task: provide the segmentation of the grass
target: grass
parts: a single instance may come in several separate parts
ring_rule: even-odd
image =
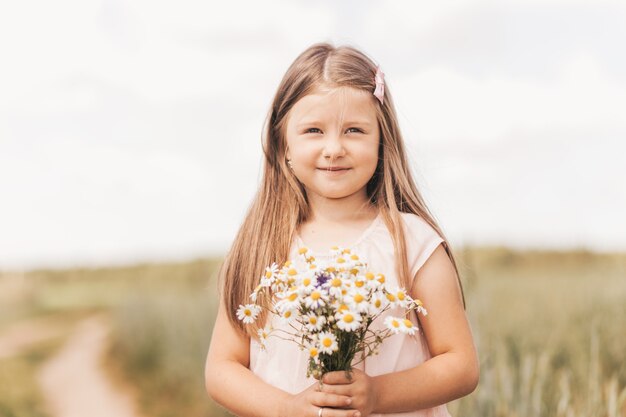
[[[38,368],[50,355],[54,353],[61,343],[61,339],[53,339],[29,348],[21,354],[16,356],[0,359],[0,417],[49,417],[44,405],[39,389],[36,378]]]
[[[467,279],[468,314],[472,324],[481,360],[481,383],[474,394],[451,405],[450,410],[459,415],[502,416],[626,416],[626,341],[623,336],[626,325],[626,256],[614,254],[593,254],[588,252],[518,253],[501,249],[464,252],[462,258]]]
[[[584,251],[564,252],[516,252],[501,248],[467,248],[459,253],[469,316],[479,351],[481,366],[481,383],[473,394],[448,406],[454,416],[509,417],[626,417],[626,339],[623,335],[626,328],[626,254],[596,254]],[[114,321],[113,343],[106,362],[113,376],[135,387],[144,414],[152,417],[185,416],[224,416],[228,414],[210,401],[205,394],[203,370],[216,309],[215,278],[217,260],[196,260],[189,263],[133,266],[124,268],[80,269],[65,271],[34,271],[26,274],[27,288],[12,309],[14,316],[43,315],[71,311],[81,314],[95,309],[111,312]],[[13,413],[28,416],[28,411]]]

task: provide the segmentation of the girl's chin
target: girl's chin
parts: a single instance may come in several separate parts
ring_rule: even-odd
[[[312,195],[318,198],[332,200],[338,200],[358,197],[356,196],[362,197],[363,200],[367,200],[367,196],[365,187],[358,189],[330,189],[321,190],[317,189],[307,189],[307,193],[310,197]]]

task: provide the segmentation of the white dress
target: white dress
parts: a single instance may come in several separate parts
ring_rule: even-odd
[[[308,352],[300,350],[296,343],[271,336],[267,341],[265,351],[260,351],[258,342],[251,338],[250,353],[250,369],[264,381],[276,387],[293,394],[301,392],[318,381],[311,377],[307,378]],[[379,354],[369,357],[355,367],[372,376],[410,369],[431,358],[423,333],[419,331],[412,336],[400,333],[385,339],[379,347]],[[370,270],[385,274],[387,286],[399,285],[395,269],[393,240],[380,214],[350,248],[368,263]],[[402,213],[407,244],[407,257],[411,276],[414,277],[419,269],[443,240],[432,227],[417,215]],[[385,416],[422,417],[450,417],[446,407],[442,406],[412,412],[393,414],[385,414]],[[383,327],[384,318],[389,315],[401,315],[397,309],[389,309],[374,321],[370,328],[374,329]],[[298,237],[291,248],[290,259],[295,258],[297,248],[304,245]],[[273,328],[281,328],[286,327],[277,316],[271,317]],[[321,258],[325,255],[314,253],[315,258]],[[427,310],[429,300],[422,300]],[[370,416],[381,416],[381,414],[373,414]]]

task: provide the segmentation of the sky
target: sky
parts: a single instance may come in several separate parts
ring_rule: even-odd
[[[360,48],[384,69],[387,88],[392,92],[416,181],[430,208],[452,245],[503,245],[520,248],[626,251],[626,53],[626,3],[619,1],[520,0],[415,2],[406,0],[370,1],[325,1],[275,0],[240,2],[113,0],[62,0],[53,2],[27,0],[0,4],[0,269],[120,264],[144,261],[182,259],[226,253],[260,182],[262,130],[271,101],[284,72],[297,55],[313,43],[323,41]]]

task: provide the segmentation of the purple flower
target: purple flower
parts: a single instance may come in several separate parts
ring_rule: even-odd
[[[331,279],[331,275],[325,272],[323,272],[316,275],[317,281],[315,285],[316,288],[318,288],[322,286],[328,281]]]

